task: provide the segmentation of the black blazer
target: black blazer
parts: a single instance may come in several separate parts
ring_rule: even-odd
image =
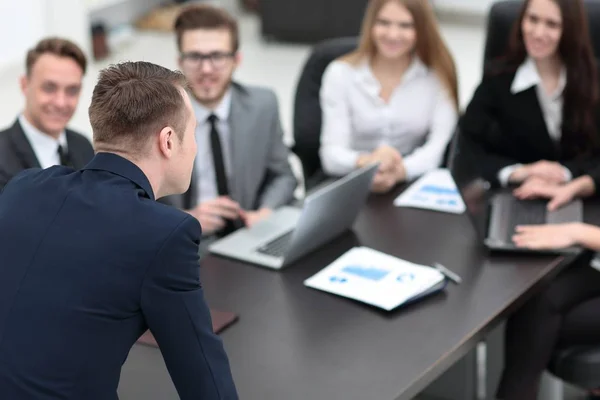
[[[485,76],[474,95],[459,123],[461,135],[468,143],[474,159],[480,167],[484,178],[494,185],[499,185],[497,177],[500,170],[509,165],[520,163],[526,164],[542,160],[557,161],[570,170],[574,178],[586,174],[598,153],[595,149],[591,155],[578,157],[567,156],[559,144],[550,137],[537,95],[535,87],[513,94],[510,90],[516,71]],[[598,122],[599,110],[596,114]],[[600,121],[596,124],[600,128]]]
[[[23,170],[31,168],[39,168],[40,164],[36,157],[32,147],[27,138],[18,120],[9,128],[0,132],[0,192],[11,178]],[[86,137],[67,128],[66,132],[68,151],[75,169],[81,169],[94,157],[94,151],[92,145]]]
[[[213,333],[210,314],[201,287],[198,248],[202,229],[197,220],[184,212],[155,201],[153,190],[143,171],[129,161],[114,154],[98,153],[86,167],[78,171],[61,166],[23,171],[7,184],[0,198],[0,399],[40,400],[61,399],[116,400],[121,368],[136,340],[148,329],[153,333],[181,400],[204,399],[234,400],[238,397],[221,339]]]

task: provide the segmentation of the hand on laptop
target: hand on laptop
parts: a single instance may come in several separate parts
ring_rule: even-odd
[[[240,217],[240,212],[241,210],[239,204],[226,196],[222,196],[211,200],[205,201],[192,210],[188,210],[188,213],[197,218],[201,225],[203,233],[210,234],[222,229],[225,225],[225,220],[228,219],[235,220]]]
[[[587,195],[588,187],[594,185],[592,179],[584,176],[563,185],[550,183],[542,179],[536,178],[530,178],[523,184],[513,192],[516,197],[520,199],[531,199],[542,198],[549,199],[548,210],[553,211],[572,201],[575,197]]]
[[[560,163],[543,160],[537,162],[519,167],[510,175],[509,180],[512,182],[522,182],[528,179],[536,177],[551,183],[564,183],[567,179],[564,168]]]
[[[518,226],[512,241],[519,247],[540,250],[558,249],[572,246],[577,244],[578,233],[582,224],[575,223],[531,226]]]
[[[268,208],[262,208],[256,211],[250,211],[240,210],[240,217],[246,226],[247,227],[252,227],[256,223],[266,218],[272,214],[272,210]]]
[[[549,199],[548,208],[549,211],[553,211],[572,201],[576,194],[571,185],[563,185],[552,183],[536,177],[534,177],[526,180],[519,188],[515,189],[513,193],[518,199],[525,200],[542,198],[545,199]]]

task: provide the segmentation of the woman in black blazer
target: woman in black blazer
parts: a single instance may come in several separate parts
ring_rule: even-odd
[[[500,60],[496,60],[487,70],[482,81],[459,123],[461,133],[473,147],[484,177],[495,186],[519,185],[531,178],[539,178],[550,182],[563,183],[581,175],[589,168],[591,158],[597,155],[600,142],[598,128],[598,72],[590,41],[585,14],[581,1],[534,0],[525,2],[522,14],[511,41],[508,54]]]
[[[551,206],[555,207],[576,195],[588,195],[594,192],[596,182],[600,182],[593,171],[594,159],[598,153],[599,134],[596,120],[598,104],[598,73],[591,47],[587,21],[582,0],[526,0],[514,32],[508,55],[486,74],[460,123],[462,134],[472,148],[486,179],[497,185],[521,185],[514,193],[519,197],[552,197]],[[539,294],[514,313],[506,323],[505,366],[497,397],[506,400],[537,400],[539,382],[554,350],[559,346],[600,342],[600,319],[589,313],[588,302],[600,305],[600,272],[589,267],[590,253],[586,253]],[[514,239],[518,247],[561,246],[550,240],[565,239],[571,228],[563,227],[565,234],[550,236],[538,227],[520,227]],[[587,229],[575,228],[580,233]],[[544,229],[559,228],[548,226]]]

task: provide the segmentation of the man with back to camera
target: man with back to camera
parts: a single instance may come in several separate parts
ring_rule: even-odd
[[[221,9],[207,5],[187,6],[177,18],[175,24],[179,54],[179,65],[190,85],[190,93],[198,124],[196,131],[198,151],[190,190],[182,196],[165,200],[170,204],[186,210],[200,221],[204,234],[222,236],[243,225],[250,226],[266,217],[276,208],[292,201],[297,182],[288,161],[289,151],[283,142],[277,99],[270,89],[242,85],[231,80],[240,61],[238,24],[230,15]]]
[[[127,62],[103,70],[95,87],[89,112],[97,155],[80,171],[60,166],[23,171],[9,182],[0,197],[0,393],[2,399],[37,400],[96,400],[116,399],[121,367],[135,341],[148,329],[154,334],[181,400],[238,399],[222,341],[212,331],[211,319],[199,280],[198,248],[201,232],[199,222],[187,213],[157,202],[156,198],[185,192],[189,186],[196,150],[194,131],[196,122],[183,75],[146,62]]]
[[[12,177],[24,169],[33,168],[45,168],[55,165],[65,165],[79,169],[88,163],[95,154],[88,139],[82,135],[66,128],[76,109],[80,97],[83,76],[86,70],[87,63],[85,55],[77,45],[65,39],[53,37],[44,39],[28,52],[26,58],[26,74],[21,77],[20,84],[25,100],[24,110],[10,128],[0,132],[0,191]]]

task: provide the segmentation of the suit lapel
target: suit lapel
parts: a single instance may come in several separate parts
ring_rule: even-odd
[[[32,147],[27,138],[18,120],[17,120],[12,127],[9,132],[10,137],[14,147],[15,153],[22,163],[23,169],[36,168],[40,168],[41,166],[34,152]]]
[[[553,159],[559,156],[559,145],[550,136],[539,99],[537,95],[536,88],[533,87],[513,96],[517,106],[513,108],[527,120],[531,122],[523,126],[530,126],[531,131],[526,133],[524,139],[530,142],[531,147],[538,149],[547,158]]]
[[[247,164],[247,154],[251,152],[252,141],[249,132],[249,126],[250,118],[247,101],[243,87],[234,83],[232,86],[232,92],[231,107],[229,119],[230,128],[232,167],[233,167],[230,192],[233,198],[237,200],[243,207],[248,208],[253,205],[247,203],[253,201],[249,197],[248,191],[245,185],[245,172]]]

